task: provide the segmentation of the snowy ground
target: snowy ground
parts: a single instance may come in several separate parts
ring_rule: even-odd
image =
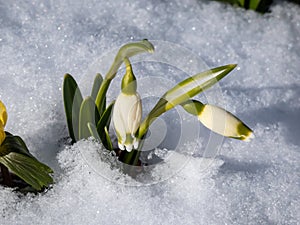
[[[7,106],[9,119],[6,129],[23,137],[33,154],[55,169],[55,185],[46,194],[22,196],[8,188],[0,187],[0,224],[290,224],[299,224],[300,188],[300,151],[300,6],[285,2],[279,2],[273,5],[271,13],[263,15],[210,1],[130,1],[92,2],[66,1],[0,1],[0,44],[1,48],[0,75],[0,98]],[[238,68],[220,83],[223,100],[219,105],[236,114],[255,131],[256,139],[249,143],[226,139],[220,151],[213,160],[201,158],[206,142],[205,135],[180,147],[164,164],[159,164],[137,181],[130,179],[100,160],[96,153],[101,147],[92,141],[82,141],[71,147],[65,145],[62,139],[68,135],[64,115],[61,92],[63,73],[70,73],[86,88],[85,80],[90,79],[89,70],[98,59],[127,42],[145,39],[171,42],[200,58],[210,67],[238,62]],[[138,79],[151,75],[165,78],[176,83],[188,76],[175,68],[155,63],[139,63],[135,69]],[[112,86],[111,98],[118,93],[119,77]],[[105,73],[109,65],[104,59],[97,72]],[[182,55],[172,54],[171,58],[175,65],[181,60]],[[172,114],[164,117],[168,124],[173,123]],[[167,145],[173,146],[169,136]],[[202,126],[203,134],[208,132]]]

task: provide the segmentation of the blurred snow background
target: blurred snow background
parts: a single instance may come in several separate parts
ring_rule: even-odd
[[[271,13],[263,15],[211,1],[113,1],[66,1],[0,1],[0,44],[1,48],[0,73],[0,99],[6,104],[9,115],[7,130],[23,137],[33,154],[55,169],[56,184],[46,194],[22,196],[8,188],[0,187],[0,224],[299,224],[300,218],[300,151],[300,16],[300,6],[284,1],[277,1],[271,8]],[[68,136],[62,102],[61,90],[63,75],[69,72],[79,81],[83,79],[91,63],[102,55],[130,41],[138,41],[145,38],[172,42],[187,49],[203,59],[206,64],[211,67],[238,62],[238,67],[220,83],[227,105],[221,105],[237,115],[255,131],[256,139],[249,143],[226,139],[216,159],[212,161],[201,158],[202,136],[193,143],[187,143],[186,148],[172,158],[176,163],[187,162],[177,173],[167,180],[151,185],[144,186],[99,161],[106,179],[93,169],[82,156],[82,151],[94,152],[101,147],[92,141],[82,141],[71,147],[64,144],[62,138]],[[149,172],[155,178],[173,169],[162,163]],[[148,73],[136,67],[137,78],[142,78]],[[173,78],[176,83],[184,78],[184,74],[177,73]],[[158,73],[172,79],[169,68]],[[207,163],[208,167],[204,170],[199,166]],[[105,73],[107,68],[99,68],[99,72]],[[189,154],[194,145],[199,146]]]

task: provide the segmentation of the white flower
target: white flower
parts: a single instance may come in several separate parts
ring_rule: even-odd
[[[239,119],[235,116],[229,112],[219,107],[212,105],[207,104],[203,104],[196,100],[190,100],[182,104],[183,108],[188,112],[192,114],[197,116],[199,121],[210,130],[223,136],[242,140],[245,141],[250,141],[254,136],[252,130]]]
[[[198,118],[201,123],[208,128],[217,133],[224,136],[238,139],[246,141],[250,141],[250,139],[254,138],[253,132],[240,120],[232,114],[229,112],[219,107],[211,105],[205,105],[201,112],[198,114]]]
[[[136,131],[139,127],[141,119],[142,111],[141,101],[138,93],[132,95],[128,95],[123,93],[120,93],[116,100],[114,107],[113,116],[113,121],[114,125],[118,138],[118,145],[121,150],[125,149],[130,152],[133,148],[137,149],[138,145],[138,141],[135,136]]]
[[[139,144],[139,140],[135,136],[140,124],[142,113],[142,107],[141,100],[139,95],[136,91],[137,88],[135,76],[133,75],[131,66],[129,60],[125,59],[124,61],[126,65],[126,73],[123,78],[122,83],[122,90],[116,100],[113,111],[113,120],[114,126],[118,139],[118,147],[122,150],[126,149],[129,153],[133,149],[137,149]]]

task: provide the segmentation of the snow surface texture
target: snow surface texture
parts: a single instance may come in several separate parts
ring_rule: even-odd
[[[263,15],[215,2],[205,1],[139,1],[135,2],[118,0],[109,2],[103,1],[55,1],[0,1],[0,44],[1,48],[0,99],[6,104],[9,115],[7,130],[24,138],[32,153],[55,170],[55,185],[44,194],[23,196],[8,188],[0,187],[0,224],[297,224],[300,220],[300,156],[299,152],[300,142],[300,9],[298,5],[280,1],[273,5],[269,14]],[[170,128],[171,135],[156,153],[168,159],[134,180],[128,176],[122,175],[119,170],[100,160],[105,156],[97,153],[102,147],[91,140],[81,141],[71,147],[66,144],[63,138],[68,136],[62,103],[61,88],[64,73],[71,73],[87,91],[90,84],[85,84],[87,72],[100,57],[130,41],[145,39],[171,42],[193,53],[210,67],[238,62],[238,67],[220,83],[223,102],[218,104],[237,115],[255,131],[256,139],[249,143],[225,139],[220,152],[211,160],[202,157],[205,148],[207,131],[203,127],[197,140],[184,143],[168,157],[169,153],[164,147],[172,149],[177,133],[172,131],[179,125],[173,117],[179,118],[177,111],[171,112],[163,117]],[[137,63],[134,70],[138,79],[151,75],[165,78],[175,83],[185,78],[187,74],[171,66],[152,63]],[[109,98],[115,97],[119,91],[120,75],[112,85]],[[112,58],[96,66],[97,72],[106,73]],[[176,65],[180,55],[173,54],[171,59]],[[155,97],[160,90],[151,87]],[[144,109],[149,111],[150,105],[144,104]],[[199,96],[204,101],[206,96]],[[203,70],[200,65],[199,72]]]

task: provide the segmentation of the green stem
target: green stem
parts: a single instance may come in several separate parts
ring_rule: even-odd
[[[104,110],[105,99],[106,93],[110,84],[112,79],[107,79],[106,76],[102,83],[99,90],[96,98],[95,103],[99,112],[100,118]]]
[[[114,61],[106,75],[101,85],[96,98],[96,105],[98,109],[100,116],[102,115],[103,111],[106,93],[110,84],[112,80],[116,75],[120,67],[123,62],[124,58],[128,58],[141,53],[146,52],[153,53],[154,51],[154,46],[146,39],[139,42],[130,43],[125,45],[120,48],[114,60]]]

